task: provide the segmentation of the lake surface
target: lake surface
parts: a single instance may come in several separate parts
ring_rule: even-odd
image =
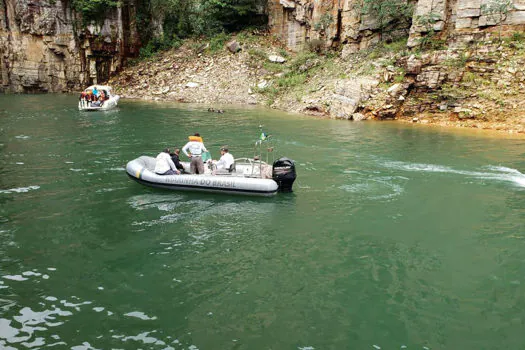
[[[0,348],[117,349],[304,349],[525,349],[525,139],[405,124],[324,120],[256,108],[246,109],[225,106],[225,114],[208,113],[206,106],[121,101],[120,109],[104,113],[77,112],[76,96],[52,95],[35,96],[1,95],[0,100]],[[266,198],[175,192],[147,188],[129,179],[124,171],[127,161],[144,154],[154,156],[164,147],[183,146],[189,135],[199,131],[215,159],[219,156],[219,147],[226,143],[235,157],[253,156],[253,145],[260,133],[259,124],[272,138],[276,157],[283,155],[296,160],[298,176],[293,193]]]

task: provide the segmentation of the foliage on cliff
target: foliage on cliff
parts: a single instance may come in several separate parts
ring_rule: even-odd
[[[266,23],[265,10],[266,1],[262,0],[156,0],[144,1],[140,7],[139,19],[142,38],[148,45],[142,50],[143,56],[148,56],[153,52],[178,46],[181,39],[197,36],[213,36],[222,32],[229,33],[249,26],[258,25]]]
[[[81,13],[85,22],[88,22],[94,20],[100,20],[108,9],[118,6],[119,2],[114,0],[72,0],[72,6],[77,12]]]

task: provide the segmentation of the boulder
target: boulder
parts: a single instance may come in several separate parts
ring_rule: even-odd
[[[365,115],[361,113],[353,113],[351,117],[351,120],[356,121],[360,121],[365,120],[367,119]]]
[[[277,55],[271,55],[268,57],[269,61],[276,63],[282,63],[286,62],[286,59],[284,57]]]
[[[239,43],[235,40],[232,40],[226,44],[226,46],[231,53],[236,53],[240,51],[241,51],[241,47]]]

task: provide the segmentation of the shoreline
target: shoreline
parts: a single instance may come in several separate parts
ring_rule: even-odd
[[[454,121],[421,119],[416,122],[410,117],[400,117],[402,118],[386,119],[383,120],[371,118],[360,121],[347,120],[346,122],[353,123],[371,122],[378,123],[395,123],[412,125],[415,127],[440,129],[449,131],[462,132],[472,135],[473,134],[499,138],[525,139],[525,132],[516,132],[512,125],[514,124],[483,122],[485,124],[462,121]],[[121,96],[121,100],[128,101],[155,103],[171,103],[183,105],[199,106],[203,109],[217,107],[224,109],[227,115],[228,105],[237,109],[252,108],[261,108],[271,110],[275,110],[284,113],[296,114],[308,118],[345,121],[346,120],[332,118],[328,115],[312,114],[304,113],[293,110],[288,110],[266,106],[262,104],[230,103],[225,102],[215,103],[205,103],[197,102],[181,101],[174,99],[143,97],[133,96],[135,97]]]
[[[449,128],[487,131],[508,135],[525,136],[525,104],[520,97],[525,90],[525,82],[508,85],[510,80],[493,82],[496,77],[469,72],[467,67],[459,68],[447,61],[427,69],[448,69],[447,74],[459,76],[457,85],[440,85],[426,92],[415,89],[422,83],[417,75],[411,74],[406,63],[412,59],[396,51],[369,51],[360,53],[346,59],[307,52],[294,53],[286,51],[273,42],[261,37],[252,37],[240,43],[243,50],[233,53],[224,48],[218,51],[195,50],[195,43],[187,42],[181,47],[160,53],[152,58],[138,62],[126,68],[107,82],[121,98],[148,101],[162,101],[178,103],[194,103],[209,107],[220,105],[258,106],[318,118],[340,119],[357,122],[365,120],[395,120],[399,122],[439,126]],[[274,62],[270,59],[278,51],[283,62]],[[521,62],[521,54],[513,56],[508,55],[517,62]],[[497,70],[505,72],[511,68],[501,67]],[[449,51],[436,54],[446,57]],[[459,71],[449,72],[450,68]]]

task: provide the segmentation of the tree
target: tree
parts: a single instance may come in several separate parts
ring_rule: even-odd
[[[436,13],[431,11],[431,12],[424,14],[425,15],[416,16],[415,21],[417,25],[424,29],[425,33],[421,38],[419,44],[422,49],[432,48],[434,41],[435,31],[434,27],[435,23],[442,18]]]
[[[382,40],[383,33],[390,23],[395,22],[405,22],[410,23],[413,11],[413,6],[406,0],[363,0],[361,8],[361,14],[370,16],[374,18],[378,21],[378,28],[380,32],[380,40]]]
[[[495,22],[498,27],[498,38],[501,42],[502,21],[503,22],[506,20],[509,12],[514,6],[512,0],[489,0],[489,2],[481,6],[481,14],[486,16]]]
[[[91,21],[104,21],[104,15],[108,9],[116,7],[119,5],[119,2],[115,0],[72,0],[72,6],[77,12],[82,13],[82,17],[85,24]]]

